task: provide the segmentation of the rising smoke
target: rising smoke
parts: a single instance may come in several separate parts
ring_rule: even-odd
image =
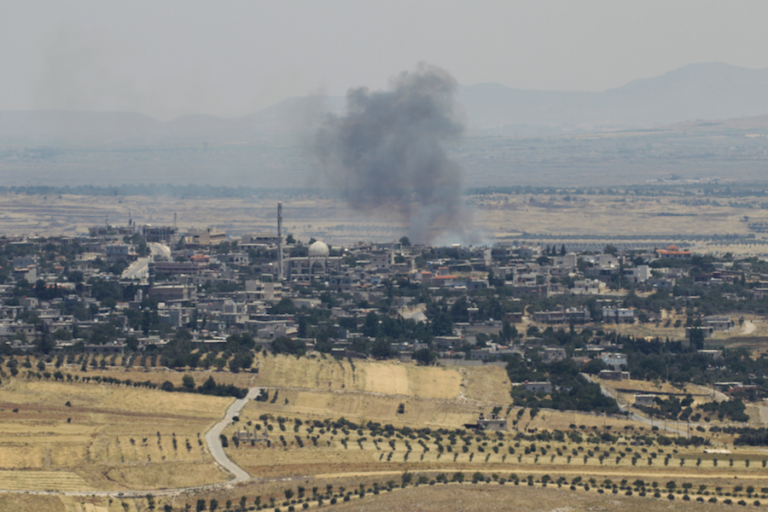
[[[333,187],[341,192],[347,204],[355,210],[371,213],[383,211],[400,216],[408,225],[408,237],[415,242],[427,242],[444,233],[462,237],[467,230],[467,218],[461,197],[463,177],[461,167],[446,154],[445,144],[459,139],[464,131],[464,124],[454,106],[456,82],[446,70],[422,64],[414,72],[404,72],[391,80],[390,90],[371,92],[364,88],[351,89],[347,95],[347,113],[343,116],[330,115],[317,133],[315,152]]]

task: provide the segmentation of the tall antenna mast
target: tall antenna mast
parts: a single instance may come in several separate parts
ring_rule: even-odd
[[[279,281],[283,280],[283,249],[282,226],[282,203],[279,202],[277,212],[278,248],[278,279]]]

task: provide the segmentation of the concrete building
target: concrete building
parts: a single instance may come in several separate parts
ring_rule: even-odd
[[[720,392],[724,393],[728,393],[731,389],[736,388],[742,387],[744,385],[740,382],[737,382],[718,382],[713,384],[714,390]]]
[[[626,323],[633,323],[635,320],[635,310],[632,308],[620,308],[604,307],[602,310],[602,316],[603,322]]]
[[[566,349],[561,347],[545,347],[543,355],[543,360],[547,363],[551,363],[563,360],[567,357]]]
[[[194,229],[189,230],[182,238],[183,242],[186,247],[201,247],[218,245],[227,240],[226,232],[219,232],[215,227],[210,227],[204,230]]]
[[[597,295],[603,293],[606,287],[604,283],[597,279],[585,279],[583,280],[578,280],[574,282],[574,287],[569,291],[574,295]]]
[[[528,391],[535,393],[544,393],[546,394],[551,393],[552,389],[551,383],[547,381],[535,382],[530,382],[526,381],[521,383],[513,383],[512,386],[520,386],[524,387]]]
[[[267,232],[266,233],[246,234],[242,235],[240,242],[239,241],[238,247],[247,248],[276,248],[280,240],[278,235]]]
[[[196,298],[196,287],[180,284],[178,285],[165,285],[153,286],[148,290],[147,295],[158,302],[187,301]]]
[[[711,327],[715,331],[727,331],[731,329],[733,325],[733,323],[728,316],[708,316],[703,319],[704,326]]]
[[[558,256],[553,259],[552,267],[557,268],[567,269],[572,271],[576,269],[577,265],[577,255],[574,253],[569,253],[563,256]]]
[[[665,249],[656,249],[656,253],[660,258],[683,259],[691,259],[691,252],[688,250],[680,250],[678,246],[674,245],[670,245]]]
[[[655,405],[655,401],[656,395],[650,394],[635,394],[635,405],[646,406],[651,406]]]
[[[534,321],[540,323],[565,323],[573,321],[579,323],[587,322],[591,321],[591,314],[587,308],[567,308],[567,309],[556,311],[544,311],[534,312],[533,317]]]
[[[245,283],[246,301],[280,301],[283,297],[283,292],[282,283],[278,282],[264,282],[256,280],[246,280]]]
[[[18,322],[8,322],[0,324],[0,341],[4,341],[12,337],[17,335],[25,337],[29,339],[34,339],[37,335],[34,323],[30,324]]]
[[[137,258],[135,247],[131,244],[114,243],[108,244],[104,247],[106,257],[110,260],[123,259],[129,260]]]
[[[160,273],[170,276],[183,275],[196,275],[209,269],[209,265],[208,262],[187,261],[183,262],[160,261],[156,261],[149,264],[150,275],[154,275]]]
[[[373,268],[375,271],[386,272],[390,272],[394,264],[394,252],[390,251],[381,251],[368,254],[370,262],[369,267]]]
[[[478,430],[497,431],[507,431],[507,422],[506,418],[502,418],[498,417],[493,413],[490,418],[485,418],[482,412],[477,420]]]
[[[238,430],[236,433],[237,440],[240,442],[264,442],[269,441],[268,431],[265,427],[263,433],[258,429],[254,425],[252,434],[247,428],[244,430]]]
[[[538,258],[542,255],[542,251],[541,246],[537,245],[524,245],[519,248],[518,253],[521,259],[528,260],[534,260]]]
[[[627,355],[622,353],[603,353],[598,356],[606,365],[610,366],[615,370],[620,370],[622,366],[627,367]]]
[[[577,323],[591,322],[591,314],[588,308],[584,307],[580,308],[572,307],[574,308],[566,308],[565,313],[566,319],[568,322],[573,321]]]
[[[533,320],[538,323],[564,323],[566,318],[564,310],[560,310],[558,311],[542,311],[534,312],[533,316]]]
[[[722,350],[697,350],[697,353],[708,356],[709,357],[714,360],[718,360],[722,359]]]
[[[299,297],[295,298],[290,299],[295,307],[298,309],[306,308],[309,309],[317,308],[321,306],[322,302],[319,298],[305,297]]]
[[[144,225],[139,229],[146,242],[169,242],[173,240],[177,233],[177,229],[172,226],[160,226]]]
[[[334,288],[335,288],[338,293],[347,292],[351,291],[355,286],[359,284],[360,280],[360,277],[351,272],[346,272],[348,273],[329,276],[329,285]]]
[[[625,380],[631,380],[630,372],[617,370],[601,370],[598,376],[600,379],[620,381]]]
[[[635,268],[624,269],[623,272],[624,277],[628,279],[630,282],[637,283],[643,283],[647,281],[651,276],[650,269],[648,265],[641,265]]]

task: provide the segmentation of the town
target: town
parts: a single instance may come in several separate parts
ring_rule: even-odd
[[[765,315],[768,262],[753,257],[736,261],[729,255],[719,259],[673,246],[621,252],[610,244],[601,252],[569,252],[567,247],[516,242],[477,247],[412,245],[406,236],[395,242],[359,243],[349,247],[334,247],[317,240],[300,241],[272,233],[255,233],[232,239],[214,228],[182,232],[173,226],[138,226],[130,222],[124,226],[95,226],[84,236],[2,237],[2,300],[0,336],[4,353],[75,351],[104,356],[136,351],[162,352],[181,330],[203,352],[224,350],[229,336],[248,335],[258,349],[301,353],[317,351],[340,357],[417,359],[422,363],[467,364],[453,361],[503,361],[506,356],[537,352],[548,363],[570,358],[582,366],[597,357],[613,370],[627,370],[627,359],[604,331],[617,333],[615,326],[644,326],[644,331],[673,333],[697,346],[698,353],[716,357],[703,343],[717,333],[732,333],[744,327],[744,315]],[[565,348],[560,335],[564,328],[590,332],[590,340]]]
[[[622,250],[609,243],[601,251],[571,251],[567,246],[517,240],[484,246],[414,244],[408,239],[337,246],[316,239],[298,240],[282,229],[283,211],[278,204],[276,230],[231,237],[213,227],[198,229],[136,224],[94,226],[81,235],[0,237],[0,395],[14,414],[8,424],[32,425],[35,400],[60,400],[80,409],[80,424],[92,429],[101,423],[86,419],[92,399],[68,399],[96,385],[116,388],[121,405],[130,392],[161,405],[174,396],[189,395],[197,412],[205,400],[226,400],[194,420],[171,424],[163,414],[182,406],[178,399],[142,423],[106,442],[104,459],[60,462],[60,472],[88,466],[119,468],[132,460],[162,472],[164,476],[120,476],[118,484],[91,477],[75,485],[58,473],[61,483],[19,483],[19,491],[45,485],[64,490],[90,486],[117,490],[140,511],[146,485],[183,489],[201,485],[213,486],[201,495],[212,503],[226,494],[227,473],[199,472],[214,460],[257,496],[250,510],[363,498],[340,489],[305,497],[302,488],[271,491],[256,478],[324,468],[359,468],[373,491],[394,486],[364,475],[372,463],[402,474],[404,488],[410,471],[444,471],[436,475],[420,474],[418,483],[462,482],[465,464],[477,465],[472,482],[547,484],[556,473],[579,459],[593,479],[572,481],[570,487],[617,492],[617,486],[599,475],[629,474],[641,458],[649,465],[670,446],[682,467],[688,458],[713,469],[724,456],[739,478],[752,478],[749,460],[767,462],[758,452],[768,441],[763,421],[767,363],[760,341],[767,327],[768,261],[760,258],[698,254],[683,244]],[[720,486],[710,494],[703,483],[699,488],[666,486],[669,498],[716,502],[742,496],[755,500],[767,493]],[[72,412],[50,403],[52,421],[62,429],[74,428]],[[663,497],[650,481],[620,487],[620,491]],[[15,434],[0,440],[0,449],[13,461]],[[217,408],[238,399],[223,420],[211,429]],[[47,467],[43,454],[36,463],[19,452],[20,467]],[[360,454],[348,453],[351,432],[357,430]],[[162,448],[163,435],[173,440],[173,457]],[[408,439],[419,441],[424,451],[416,458]],[[157,452],[146,443],[157,429]],[[185,499],[181,494],[165,504],[171,509]],[[176,452],[183,435],[188,457]],[[292,425],[295,441],[280,434]],[[488,440],[502,441],[486,452]],[[531,477],[515,476],[532,469]]]

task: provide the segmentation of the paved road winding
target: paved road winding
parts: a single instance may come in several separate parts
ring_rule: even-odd
[[[228,409],[224,417],[220,422],[216,424],[206,433],[205,438],[211,454],[217,463],[222,467],[234,475],[234,479],[229,483],[237,483],[246,481],[250,478],[249,474],[230,460],[224,451],[221,441],[220,436],[225,427],[231,423],[234,417],[238,416],[243,407],[251,400],[255,398],[260,392],[260,388],[251,388],[245,398],[236,400]]]

